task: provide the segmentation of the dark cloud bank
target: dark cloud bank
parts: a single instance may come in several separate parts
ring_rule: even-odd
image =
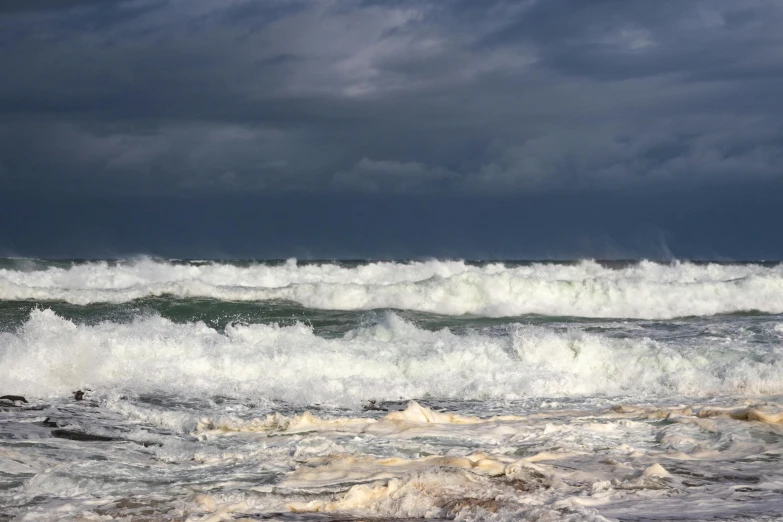
[[[764,0],[638,0],[420,1],[4,0],[0,4],[0,255],[109,256],[145,252],[168,256],[319,257],[622,257],[783,258],[783,30],[783,2]]]

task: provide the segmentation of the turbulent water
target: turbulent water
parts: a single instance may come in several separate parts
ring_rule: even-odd
[[[140,259],[117,261],[0,260],[0,395],[24,395],[0,401],[0,519],[39,520],[344,520],[435,518],[466,520],[778,520],[783,504],[783,266],[777,263],[595,262],[554,263],[433,261],[419,262],[213,262]]]

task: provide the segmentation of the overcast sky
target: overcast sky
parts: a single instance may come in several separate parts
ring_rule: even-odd
[[[163,255],[214,252],[227,255],[371,255],[530,256],[659,255],[717,257],[783,256],[781,225],[754,222],[752,215],[783,222],[783,24],[783,0],[457,0],[451,1],[251,0],[0,0],[0,202],[5,205],[0,254],[69,255],[152,250]],[[175,199],[183,215],[201,215],[199,208],[211,208],[214,232],[169,251],[154,222]],[[298,205],[286,243],[269,231],[268,218],[252,202]],[[129,239],[113,236],[109,223],[94,239],[79,230],[85,218],[72,208],[91,208],[124,224]],[[341,233],[354,204],[366,209],[360,218],[392,235]],[[519,205],[561,215],[558,229],[521,214]],[[444,215],[485,224],[472,232],[492,239],[466,238]],[[747,226],[726,239],[724,208],[731,208]],[[418,224],[394,226],[409,205],[422,207]],[[239,218],[225,214],[246,207],[247,230],[230,232]],[[79,236],[71,243],[45,224],[52,221]],[[629,216],[622,232],[606,226],[620,211]],[[121,215],[135,204],[146,210],[133,221]],[[40,221],[12,224],[15,215],[29,215]],[[694,250],[692,237],[715,237]],[[376,200],[390,204],[386,212],[377,211]],[[230,248],[215,239],[229,233]],[[130,205],[97,205],[114,200]],[[174,226],[171,239],[183,234]]]

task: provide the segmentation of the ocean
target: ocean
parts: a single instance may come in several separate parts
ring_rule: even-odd
[[[477,262],[437,260],[403,262],[339,261],[224,261],[168,260],[141,257],[122,261],[0,259],[0,395],[11,396],[0,400],[0,520],[311,520],[332,521],[437,519],[533,521],[778,520],[783,510],[783,264],[759,262]]]

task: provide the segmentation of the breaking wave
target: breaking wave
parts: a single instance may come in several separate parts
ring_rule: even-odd
[[[477,330],[458,334],[449,330],[431,331],[421,329],[390,312],[383,315],[376,324],[357,328],[336,339],[318,337],[308,325],[233,324],[220,331],[199,322],[178,324],[159,316],[143,317],[129,323],[76,324],[48,310],[34,310],[25,324],[13,332],[0,333],[0,380],[8,389],[35,396],[57,395],[85,386],[106,389],[167,392],[197,396],[208,394],[263,398],[297,404],[357,405],[369,399],[392,400],[422,397],[462,399],[508,399],[599,395],[662,396],[783,393],[783,354],[776,352],[753,354],[751,344],[739,342],[716,347],[707,339],[684,343],[658,341],[645,338],[616,338],[574,329],[564,332],[513,323],[496,330]]]
[[[258,263],[246,265],[212,262],[169,262],[144,258],[120,263],[94,262],[29,269],[22,266],[0,269],[0,300],[59,300],[81,305],[99,302],[120,303],[151,296],[172,295],[179,298],[193,297],[240,301],[289,300],[310,308],[343,310],[402,309],[450,315],[470,315],[496,317],[536,314],[558,316],[642,318],[655,319],[752,311],[783,314],[783,266],[701,264],[685,263],[663,264],[645,261],[622,268],[609,268],[592,261],[569,264],[542,263],[517,266],[498,263],[478,266],[460,261],[384,262],[347,266],[332,263],[299,265],[294,260],[278,265]]]

